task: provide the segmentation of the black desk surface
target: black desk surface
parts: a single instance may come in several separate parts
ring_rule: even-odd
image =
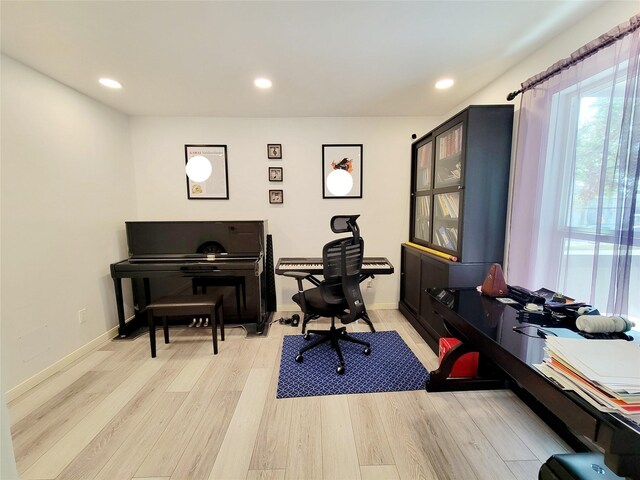
[[[640,433],[626,425],[614,415],[600,412],[571,391],[563,391],[544,377],[531,365],[541,363],[544,357],[545,340],[537,335],[537,329],[563,328],[571,326],[552,321],[531,327],[519,322],[517,316],[518,306],[506,305],[481,294],[474,289],[447,290],[441,289],[430,289],[434,310],[442,316],[446,327],[459,339],[471,344],[491,360],[560,420],[575,434],[583,436],[604,449],[606,462],[616,473],[640,479]],[[515,332],[514,327],[530,335]]]

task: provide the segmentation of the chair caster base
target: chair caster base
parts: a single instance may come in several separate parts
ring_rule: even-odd
[[[304,340],[308,340],[306,341],[310,340],[311,337],[309,333],[305,333],[303,336]]]
[[[364,354],[366,355],[370,355],[371,353],[371,348],[369,347],[365,347],[363,351]]]
[[[341,365],[339,365],[336,369],[337,374],[342,375],[345,373],[345,367]]]
[[[297,354],[295,358],[295,360],[297,363],[301,363],[303,360],[303,355],[301,354]]]

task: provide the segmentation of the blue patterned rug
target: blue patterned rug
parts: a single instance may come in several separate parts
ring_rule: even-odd
[[[346,342],[340,342],[345,362],[345,372],[342,376],[337,374],[338,359],[328,342],[306,352],[302,363],[295,362],[295,357],[301,347],[307,343],[301,335],[284,335],[282,356],[277,394],[277,398],[284,398],[341,394],[417,390],[424,389],[428,373],[396,331],[385,331],[373,333],[351,333],[350,335],[370,343],[372,352],[367,356],[362,353],[362,346]]]

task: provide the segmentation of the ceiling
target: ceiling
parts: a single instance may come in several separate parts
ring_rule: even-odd
[[[1,1],[1,49],[5,54],[101,102],[129,115],[266,117],[337,116],[412,116],[445,114],[597,7],[603,1],[556,0],[472,1],[301,1],[297,2],[251,1]],[[108,90],[97,83],[100,77],[113,77],[123,84],[121,91]],[[456,79],[454,87],[444,92],[434,89],[435,81],[446,76]],[[258,90],[252,83],[257,76],[266,76],[274,82],[270,90]]]

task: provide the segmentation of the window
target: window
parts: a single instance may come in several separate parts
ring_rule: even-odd
[[[515,178],[512,199],[507,275],[509,283],[533,289],[545,287],[593,305],[603,313],[627,315],[640,324],[640,296],[629,293],[640,291],[640,207],[638,160],[640,140],[640,104],[639,57],[640,29],[633,30],[591,53],[572,56],[561,69],[539,76],[523,94],[518,129]]]
[[[546,167],[542,210],[549,212],[557,211],[555,218],[555,232],[550,232],[550,237],[556,239],[556,258],[560,259],[556,288],[605,310],[608,300],[609,284],[616,273],[610,260],[614,256],[616,233],[621,216],[629,215],[629,203],[624,207],[627,211],[620,211],[619,191],[626,179],[616,167],[620,147],[627,62],[617,68],[608,70],[562,90],[553,95],[550,122],[558,127],[549,131],[549,163]],[[635,234],[629,255],[639,259],[631,263],[630,290],[640,291],[640,241]],[[630,312],[640,312],[640,300],[631,298],[629,308]],[[640,229],[640,214],[635,214],[634,230]],[[538,245],[547,251],[554,248],[544,241]],[[636,204],[640,204],[640,196],[636,191]]]

